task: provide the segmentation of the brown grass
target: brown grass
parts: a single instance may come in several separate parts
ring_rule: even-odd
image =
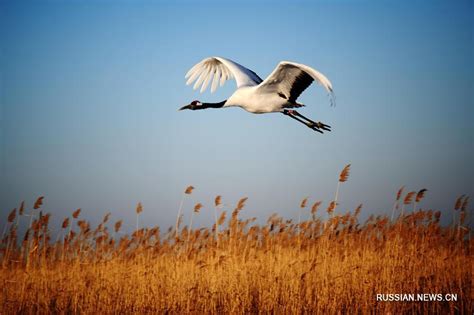
[[[470,230],[465,224],[467,209],[462,210],[463,218],[448,226],[440,226],[441,212],[423,209],[402,215],[394,221],[383,215],[371,215],[366,222],[358,222],[362,204],[352,213],[335,213],[336,202],[331,200],[328,210],[332,215],[326,222],[316,215],[322,201],[315,202],[301,218],[310,218],[297,223],[273,214],[264,225],[253,224],[254,219],[240,219],[247,198],[239,199],[227,221],[221,195],[215,198],[215,206],[222,210],[219,218],[198,204],[190,211],[195,215],[209,215],[216,222],[212,228],[171,228],[163,234],[158,227],[137,229],[130,235],[120,234],[122,220],[108,224],[109,213],[95,229],[88,221],[79,219],[80,210],[65,218],[56,241],[52,242],[48,216],[34,211],[31,226],[23,237],[17,237],[18,223],[10,212],[1,244],[1,265],[0,282],[3,288],[0,297],[0,314],[23,313],[75,313],[94,314],[117,313],[226,313],[233,314],[256,313],[350,313],[381,313],[387,314],[414,313],[473,313],[472,252],[474,243],[470,237]],[[376,300],[376,293],[426,293],[457,294],[457,302],[436,301],[430,302],[381,302]],[[415,193],[409,193],[403,201],[404,205],[411,203]],[[298,211],[305,209],[308,199],[304,198]],[[34,204],[40,209],[43,198]],[[135,212],[142,212],[143,208],[140,203]],[[463,208],[464,196],[457,209]],[[423,198],[419,191],[416,202]]]

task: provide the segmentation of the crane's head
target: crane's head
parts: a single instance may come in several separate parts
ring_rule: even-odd
[[[203,105],[202,102],[198,101],[199,100],[195,100],[191,102],[191,103],[180,108],[179,110],[183,110],[187,109],[194,110],[198,107],[202,106]]]

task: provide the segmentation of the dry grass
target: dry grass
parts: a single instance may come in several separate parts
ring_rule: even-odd
[[[23,212],[12,211],[8,216],[1,246],[1,274],[0,313],[140,313],[292,313],[391,313],[456,313],[473,314],[472,251],[474,243],[466,226],[467,197],[462,196],[455,206],[458,216],[449,227],[440,226],[440,212],[418,210],[391,220],[386,216],[372,216],[364,223],[358,221],[362,205],[343,215],[334,213],[337,198],[329,203],[330,218],[324,222],[318,215],[319,201],[306,211],[307,199],[301,201],[297,224],[273,214],[264,225],[255,225],[253,219],[239,219],[247,198],[239,200],[227,221],[222,199],[219,195],[215,200],[215,212],[208,213],[216,223],[211,227],[191,230],[180,227],[182,204],[181,202],[176,227],[163,234],[158,227],[137,229],[131,234],[118,237],[123,221],[109,222],[109,213],[94,230],[87,221],[80,219],[80,208],[62,222],[61,234],[51,240],[48,215],[39,215],[43,199],[39,198],[31,211],[30,228],[22,238],[17,237],[18,219]],[[458,296],[457,302],[376,302],[376,293],[452,293]],[[416,193],[410,192],[403,199],[400,190],[395,201],[402,201],[402,209],[411,202]],[[420,202],[427,190],[419,190],[415,202]],[[196,204],[192,215],[200,215],[201,204]],[[190,185],[183,194],[188,198],[193,193]],[[140,204],[136,207],[137,220],[144,207]],[[347,181],[348,167],[343,180]]]

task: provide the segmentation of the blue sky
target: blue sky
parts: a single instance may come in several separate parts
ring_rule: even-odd
[[[110,210],[115,219],[124,219],[133,226],[135,204],[141,200],[144,207],[142,224],[167,227],[173,224],[182,192],[187,185],[195,185],[196,191],[185,203],[187,214],[194,203],[201,202],[205,205],[197,222],[202,225],[211,221],[213,198],[220,193],[230,208],[241,196],[249,197],[243,216],[265,219],[273,212],[295,219],[300,199],[309,196],[311,201],[324,200],[324,208],[333,197],[339,172],[346,164],[352,163],[351,177],[341,186],[339,211],[353,210],[360,202],[364,204],[363,215],[389,212],[397,189],[404,184],[408,190],[429,189],[422,207],[445,211],[448,219],[455,198],[461,194],[473,194],[474,126],[473,122],[474,60],[473,40],[474,14],[472,1],[419,1],[408,3],[398,1],[252,2],[221,3],[106,1],[36,1],[32,2],[2,1],[0,5],[0,32],[1,110],[0,115],[1,157],[0,206],[2,218],[23,199],[31,206],[37,196],[45,195],[45,210],[52,213],[57,222],[76,208],[82,208],[84,217],[94,221]],[[212,102],[226,99],[235,88],[235,81],[229,81],[214,94],[197,92],[185,84],[184,76],[188,69],[203,58],[215,55],[230,58],[266,77],[281,60],[290,60],[309,65],[324,73],[332,81],[337,99],[337,106],[331,108],[322,87],[311,86],[299,100],[308,105],[300,113],[333,126],[333,132],[321,135],[280,114],[253,115],[236,108],[216,110],[178,112],[177,108],[195,99]]]

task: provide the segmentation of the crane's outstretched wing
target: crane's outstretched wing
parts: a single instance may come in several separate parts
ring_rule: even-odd
[[[222,86],[227,79],[235,78],[238,88],[245,86],[251,86],[258,85],[262,80],[256,73],[231,60],[220,57],[211,57],[203,60],[191,68],[187,73],[185,77],[187,80],[186,84],[188,85],[195,81],[194,88],[195,90],[201,85],[201,93],[205,91],[211,81],[212,81],[211,89],[211,93],[215,91],[220,80],[220,86]]]
[[[270,93],[268,92],[280,93],[291,102],[295,102],[302,92],[314,81],[315,81],[324,87],[329,94],[332,106],[334,103],[334,95],[331,82],[321,73],[310,67],[305,65],[286,61],[282,61],[266,79],[259,85],[258,89],[264,92]]]

